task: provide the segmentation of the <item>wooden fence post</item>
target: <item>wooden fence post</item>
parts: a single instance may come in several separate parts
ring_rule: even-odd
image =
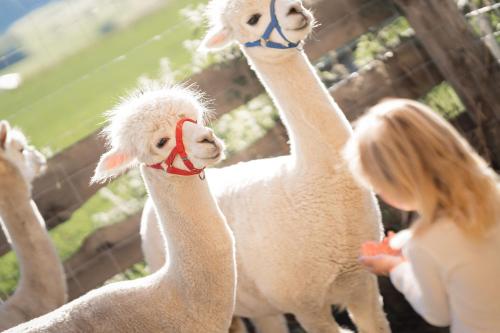
[[[415,31],[416,35],[446,79],[453,87],[461,98],[467,110],[477,124],[476,141],[479,146],[478,150],[496,169],[500,168],[500,152],[497,148],[499,138],[491,130],[491,124],[496,124],[500,118],[500,65],[488,48],[473,32],[465,18],[460,12],[454,0],[393,0],[401,9]]]
[[[394,0],[402,10],[415,31],[416,35],[448,82],[452,85],[462,99],[469,112],[480,111],[484,116],[495,117],[500,121],[500,65],[485,44],[474,34],[466,20],[460,12],[454,0]]]

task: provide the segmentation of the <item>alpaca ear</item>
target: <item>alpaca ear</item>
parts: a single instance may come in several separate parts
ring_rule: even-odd
[[[94,175],[91,180],[91,184],[96,183],[101,183],[110,178],[115,177],[126,171],[128,169],[135,163],[135,159],[133,159],[127,154],[118,150],[119,149],[114,149],[101,156],[101,158],[96,168]]]
[[[7,135],[10,130],[10,126],[8,122],[6,121],[1,121],[0,124],[0,146],[3,150],[5,147],[6,142],[7,138]]]
[[[232,40],[231,32],[228,28],[224,27],[217,27],[210,29],[201,44],[201,49],[210,50],[214,50],[221,49],[229,45]]]

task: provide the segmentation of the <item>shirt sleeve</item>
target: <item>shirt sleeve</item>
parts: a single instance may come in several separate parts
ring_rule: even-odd
[[[415,310],[418,313],[429,323],[436,326],[450,326],[450,318],[448,296],[440,272],[439,266],[431,255],[424,249],[410,241],[405,251],[408,261],[395,267],[390,273],[391,280],[394,285],[405,297]]]

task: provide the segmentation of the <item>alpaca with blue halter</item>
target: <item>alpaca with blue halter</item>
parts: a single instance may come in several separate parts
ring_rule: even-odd
[[[305,330],[311,333],[342,332],[340,327],[331,316],[331,304],[337,304],[348,309],[359,332],[390,333],[380,301],[376,279],[360,267],[357,261],[359,245],[365,239],[379,240],[382,230],[380,215],[374,195],[360,187],[340,159],[340,152],[352,131],[348,121],[331,96],[305,53],[296,48],[290,50],[269,48],[263,43],[246,44],[264,36],[287,46],[286,41],[275,30],[276,16],[283,32],[290,41],[306,40],[315,25],[314,15],[298,0],[216,0],[212,0],[209,9],[211,26],[201,46],[207,50],[217,50],[238,42],[250,66],[274,102],[290,135],[290,154],[277,158],[256,160],[208,172],[217,179],[216,197],[236,238],[238,275],[235,315],[251,318],[259,333],[289,333],[285,320],[279,314],[292,312]],[[159,224],[154,220],[147,223],[153,228]]]
[[[278,19],[276,15],[276,0],[272,0],[270,7],[271,21],[263,34],[260,39],[252,42],[248,42],[243,45],[248,48],[257,47],[265,47],[275,49],[290,49],[299,47],[302,43],[302,41],[296,42],[291,42],[284,34],[281,27]],[[275,29],[279,34],[289,45],[271,41],[270,38]]]

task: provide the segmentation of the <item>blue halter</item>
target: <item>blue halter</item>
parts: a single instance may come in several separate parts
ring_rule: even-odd
[[[301,43],[301,41],[294,43],[287,39],[283,32],[276,15],[276,11],[275,6],[276,0],[271,0],[270,10],[271,16],[271,21],[265,31],[261,38],[255,41],[245,43],[244,46],[249,48],[254,47],[264,47],[276,49],[288,49],[297,48]],[[270,39],[271,35],[275,29],[285,41],[289,43],[287,45],[271,41]]]

